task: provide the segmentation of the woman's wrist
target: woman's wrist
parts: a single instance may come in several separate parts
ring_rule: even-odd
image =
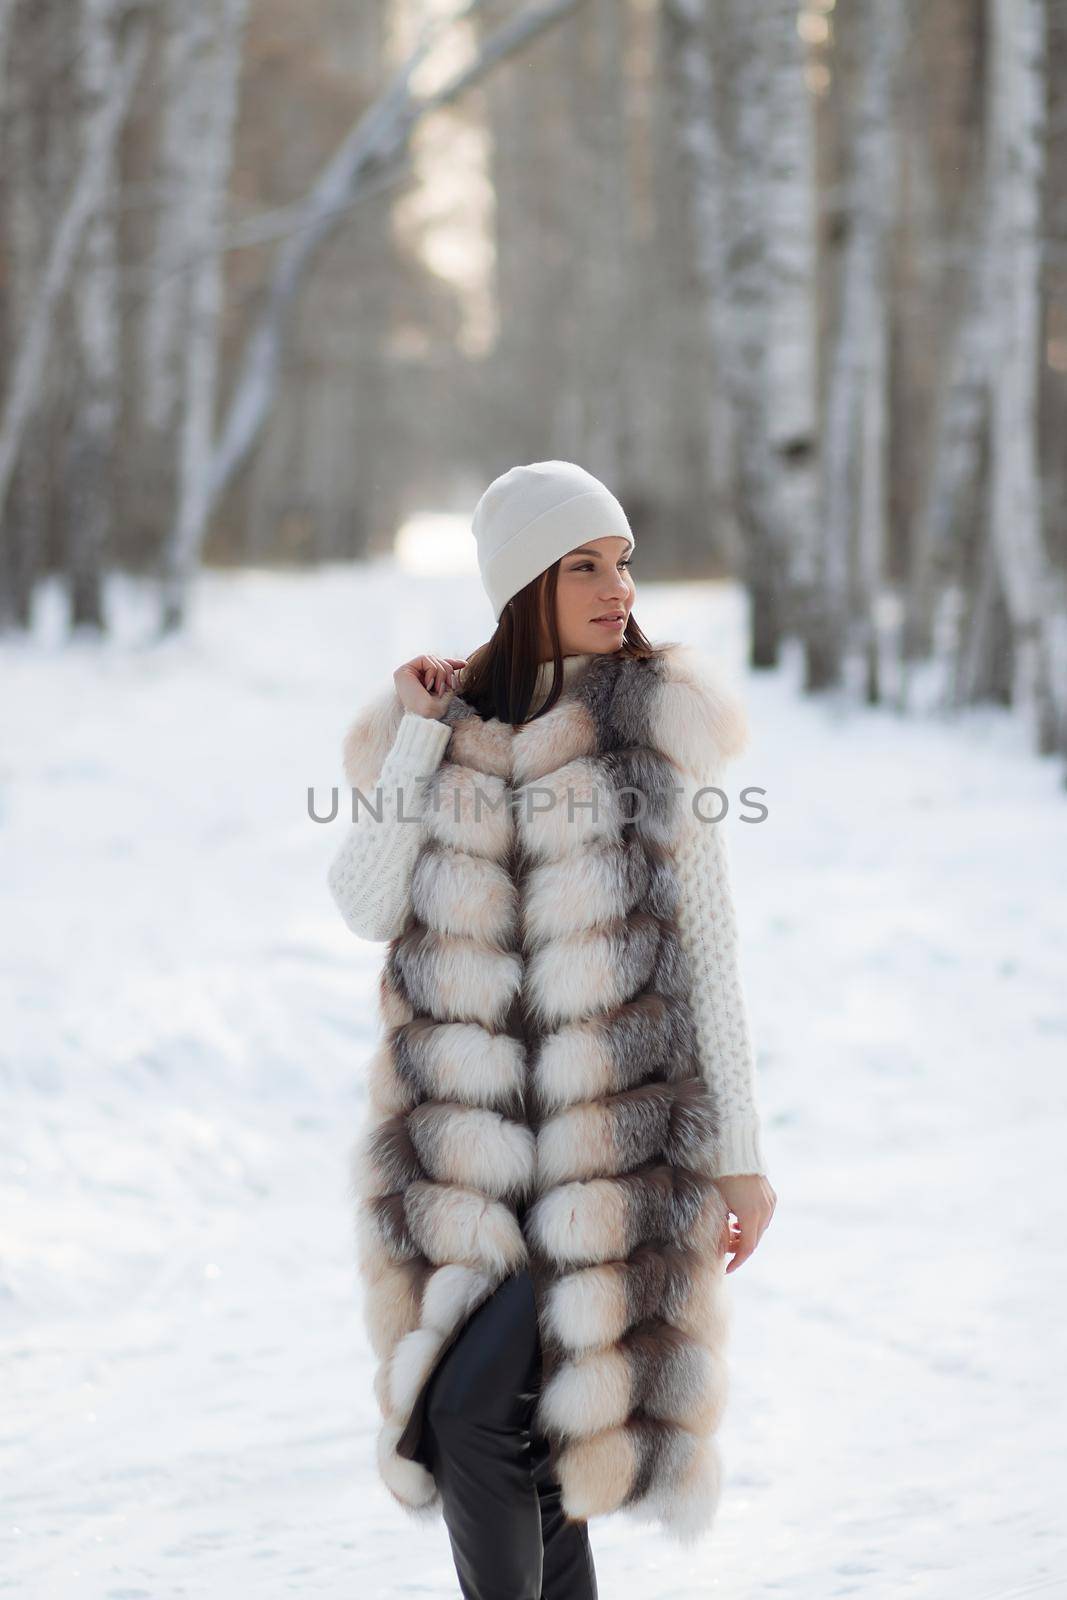
[[[423,771],[427,762],[431,768],[439,764],[451,733],[451,727],[439,718],[406,710],[399,722],[390,756],[413,760]]]
[[[762,1133],[759,1115],[753,1118],[725,1122],[720,1133],[715,1176],[723,1176],[741,1174],[766,1174],[766,1163],[762,1146]]]

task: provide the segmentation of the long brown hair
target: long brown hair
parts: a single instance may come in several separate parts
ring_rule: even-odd
[[[514,725],[543,715],[556,703],[563,686],[562,654],[556,617],[556,593],[560,558],[513,596],[504,607],[492,637],[472,653],[462,673],[458,693],[484,718],[494,717]],[[537,680],[543,616],[553,659],[553,678],[547,698],[532,718],[528,716]],[[617,654],[641,659],[656,654],[656,647],[647,639],[631,612]]]

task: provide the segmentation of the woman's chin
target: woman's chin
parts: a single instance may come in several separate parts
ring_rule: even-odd
[[[597,624],[590,624],[582,635],[584,642],[577,649],[577,653],[605,653],[618,649],[622,643],[625,630],[625,621],[611,627]]]

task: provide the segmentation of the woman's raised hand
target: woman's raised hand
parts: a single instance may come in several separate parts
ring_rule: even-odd
[[[457,683],[457,670],[466,665],[466,658],[444,658],[424,653],[399,666],[393,674],[397,694],[406,710],[429,718],[440,718],[449,704]]]

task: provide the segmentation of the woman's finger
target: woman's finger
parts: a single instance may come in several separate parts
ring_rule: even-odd
[[[432,695],[439,696],[444,685],[446,668],[439,657],[429,654],[421,658],[426,664],[426,673],[425,686]]]
[[[758,1241],[757,1220],[755,1213],[746,1213],[738,1217],[736,1228],[731,1228],[733,1252],[732,1258],[728,1263],[725,1270],[729,1273],[738,1267],[752,1255]]]

